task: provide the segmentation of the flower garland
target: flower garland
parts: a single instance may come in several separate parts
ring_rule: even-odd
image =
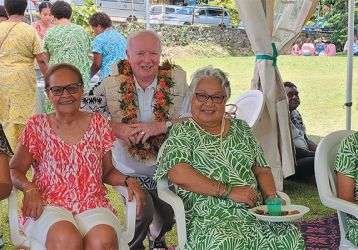
[[[118,64],[119,79],[121,83],[119,92],[122,98],[119,101],[120,107],[122,114],[122,122],[128,124],[137,123],[138,103],[134,78],[132,70],[128,61],[126,60],[121,60]],[[175,84],[171,76],[172,71],[175,67],[169,61],[165,61],[159,68],[157,86],[153,98],[153,108],[154,120],[158,122],[162,122],[169,119],[169,110],[173,102],[173,97],[170,90]],[[134,158],[140,161],[155,161],[160,147],[166,138],[166,134],[161,134],[161,135],[150,137],[145,143],[141,143],[129,146],[128,149],[129,154]]]

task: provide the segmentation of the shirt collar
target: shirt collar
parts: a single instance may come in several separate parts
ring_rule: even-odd
[[[148,90],[155,90],[157,86],[157,77],[155,77],[152,83],[144,90],[142,88],[138,83],[135,76],[134,75],[134,79],[137,92],[140,91],[144,92]]]

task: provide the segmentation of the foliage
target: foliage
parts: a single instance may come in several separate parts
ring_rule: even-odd
[[[235,0],[213,0],[215,1],[210,1],[209,5],[216,6],[224,7],[229,13],[231,18],[232,24],[235,27],[237,27],[239,23],[240,19],[239,18],[239,12],[235,2]]]
[[[73,12],[72,13],[71,21],[76,24],[80,25],[85,28],[87,32],[91,34],[92,33],[91,28],[89,24],[89,17],[98,11],[98,9],[93,0],[84,0],[82,5],[72,5]]]
[[[347,39],[347,33],[348,11],[348,4],[346,0],[321,0],[321,4],[330,6],[331,8],[330,12],[327,13],[324,17],[326,20],[326,24],[325,22],[326,27],[331,28],[333,32],[330,37],[333,42],[340,47],[343,47],[345,42]],[[355,12],[355,28],[358,24],[358,8],[356,3]]]

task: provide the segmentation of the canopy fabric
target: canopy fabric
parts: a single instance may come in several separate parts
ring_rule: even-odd
[[[254,130],[256,136],[263,148],[266,157],[272,170],[277,190],[283,190],[283,179],[295,173],[294,162],[290,130],[288,104],[281,77],[275,62],[274,48],[271,43],[275,43],[278,50],[281,51],[291,45],[301,31],[305,21],[313,12],[317,4],[318,0],[292,0],[288,1],[280,0],[236,0],[239,9],[240,15],[246,26],[246,31],[253,50],[257,58],[252,83],[252,89],[258,89],[262,91],[265,99],[265,107],[261,118]]]

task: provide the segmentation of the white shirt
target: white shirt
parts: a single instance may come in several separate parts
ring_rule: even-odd
[[[152,166],[148,166],[134,159],[128,155],[127,148],[124,144],[122,140],[117,139],[112,149],[113,160],[115,167],[125,175],[138,176],[153,176],[155,169],[154,162]],[[134,77],[136,89],[139,110],[138,122],[151,122],[153,119],[153,98],[157,85],[157,76],[152,83],[144,90],[140,87],[135,78]]]

